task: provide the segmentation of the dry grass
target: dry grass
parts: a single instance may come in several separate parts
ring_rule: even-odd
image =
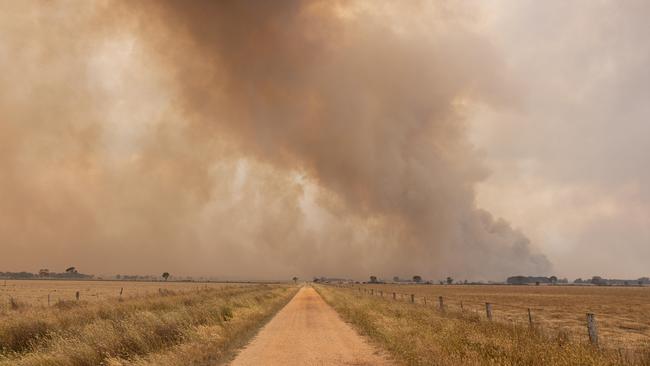
[[[213,283],[169,282],[110,281],[85,281],[63,280],[0,280],[0,312],[5,309],[13,298],[21,303],[31,305],[47,305],[49,294],[51,304],[61,301],[76,300],[76,292],[79,291],[81,299],[87,302],[102,301],[120,297],[120,292],[123,288],[122,298],[129,298],[158,293],[159,289],[177,291],[193,291],[199,288],[221,288],[225,286],[230,286],[234,284]]]
[[[493,303],[493,316],[496,321],[508,323],[526,325],[528,321],[527,308],[531,308],[534,322],[538,327],[553,333],[567,333],[573,338],[580,340],[587,340],[586,321],[586,312],[596,313],[601,344],[610,348],[647,348],[650,344],[650,302],[650,287],[607,287],[585,286],[523,286],[481,285],[477,286],[405,285],[356,285],[355,288],[375,289],[375,294],[383,290],[384,296],[392,297],[392,292],[405,294],[404,301],[410,301],[409,294],[415,294],[417,302],[422,303],[425,297],[431,306],[437,306],[438,296],[443,296],[444,304],[448,309],[459,310],[461,300],[465,310],[485,318],[485,302]]]
[[[541,332],[528,326],[502,322],[489,322],[473,312],[463,312],[447,309],[444,313],[429,305],[417,304],[361,294],[355,289],[318,286],[317,290],[341,315],[361,332],[369,337],[391,353],[395,358],[409,365],[626,365],[630,364],[650,365],[650,358],[641,348],[634,352],[606,348],[596,349],[583,340],[576,339],[566,332]]]
[[[92,301],[62,301],[51,307],[26,305],[15,309],[8,309],[0,317],[0,365],[174,365],[209,365],[224,359],[234,347],[241,345],[267,319],[283,306],[296,291],[296,287],[285,285],[257,285],[235,286],[231,285],[218,288],[198,289],[181,291],[172,289],[120,300],[116,298],[100,302]]]

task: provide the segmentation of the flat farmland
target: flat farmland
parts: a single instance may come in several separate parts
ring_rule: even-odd
[[[19,303],[36,306],[48,304],[48,294],[50,299],[50,304],[53,305],[59,301],[76,300],[76,291],[80,293],[80,300],[87,302],[95,302],[119,297],[128,298],[154,294],[162,290],[178,292],[190,291],[198,289],[213,289],[231,286],[241,286],[246,284],[206,283],[178,282],[151,282],[129,281],[103,281],[87,280],[83,281],[65,280],[0,280],[0,310],[9,306],[11,299]]]
[[[409,285],[384,284],[373,285],[353,285],[352,290],[362,289],[362,293],[370,294],[372,289],[375,296],[382,296],[392,301],[392,293],[396,292],[397,300],[410,302],[410,295],[414,294],[416,303],[438,308],[439,295],[443,297],[444,308],[448,311],[461,311],[461,301],[464,312],[476,313],[481,318],[486,318],[486,302],[492,303],[493,321],[519,325],[528,324],[528,309],[530,308],[534,325],[542,330],[555,333],[561,332],[577,340],[587,340],[586,321],[586,313],[595,313],[601,345],[614,348],[634,348],[647,347],[650,343],[650,287],[608,287],[586,286],[522,286],[488,285]]]
[[[286,304],[298,290],[297,286],[285,284],[213,284],[81,281],[8,281],[5,291],[17,300],[7,300],[0,312],[0,366],[18,366],[56,365],[65,366],[105,365],[211,365],[226,361],[233,351],[247,342],[260,326]],[[50,306],[44,306],[41,297],[54,289],[62,297]],[[81,291],[80,301],[76,300],[75,291]],[[124,287],[124,295],[119,298],[119,290]]]

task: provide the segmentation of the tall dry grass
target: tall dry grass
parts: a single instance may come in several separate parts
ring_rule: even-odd
[[[250,285],[198,290],[190,292],[163,291],[157,294],[123,300],[113,299],[104,302],[62,301],[51,307],[24,305],[8,311],[0,317],[0,365],[55,365],[59,366],[122,365],[209,365],[223,359],[232,349],[246,340],[248,336],[290,299],[297,289],[293,286],[277,285]]]
[[[598,349],[585,342],[573,339],[567,332],[549,333],[525,326],[485,321],[474,313],[451,311],[441,312],[433,307],[361,294],[353,289],[324,286],[315,287],[326,301],[336,309],[344,319],[392,354],[398,360],[409,365],[614,365],[650,365],[650,357],[645,349],[633,352],[610,349]]]
[[[80,293],[80,299],[89,302],[103,302],[110,299],[138,297],[157,294],[160,287],[177,292],[194,291],[200,288],[219,288],[233,286],[243,286],[247,284],[233,284],[212,282],[208,283],[181,282],[133,281],[72,280],[55,280],[41,279],[37,280],[0,280],[0,315],[7,309],[12,298],[26,305],[47,305],[49,296],[51,304],[61,301],[76,300],[76,292]]]
[[[393,292],[405,294],[403,300],[410,301],[409,295],[414,293],[416,302],[422,303],[425,297],[432,306],[436,306],[439,296],[443,296],[445,306],[454,310],[460,310],[461,300],[465,310],[475,312],[485,318],[485,302],[493,303],[493,319],[500,322],[527,324],[528,320],[527,308],[531,308],[533,321],[541,327],[550,331],[569,333],[573,338],[587,340],[585,313],[595,313],[597,319],[601,343],[610,348],[640,348],[650,346],[650,319],[647,315],[650,311],[650,287],[628,286],[607,287],[595,286],[540,286],[486,285],[453,285],[368,284],[355,286],[368,290],[373,289],[376,295],[380,291],[391,298]]]

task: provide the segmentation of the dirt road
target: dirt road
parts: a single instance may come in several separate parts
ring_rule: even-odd
[[[308,366],[313,365],[392,365],[391,362],[370,345],[339,317],[337,313],[328,305],[324,301],[312,287],[303,287],[297,294],[260,332],[253,340],[236,358],[231,365],[235,366],[304,365]]]

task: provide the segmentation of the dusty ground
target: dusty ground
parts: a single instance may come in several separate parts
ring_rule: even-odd
[[[370,345],[339,317],[337,313],[328,305],[324,301],[312,287],[303,287],[298,293],[260,332],[256,337],[236,358],[231,365],[235,366],[254,365],[360,365],[393,365],[390,361],[376,349]]]

